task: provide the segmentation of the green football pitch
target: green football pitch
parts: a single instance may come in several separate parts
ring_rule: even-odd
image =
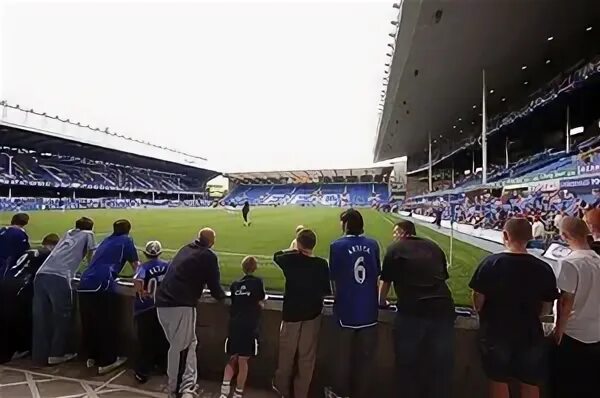
[[[165,250],[164,257],[170,259],[178,248],[195,238],[198,230],[206,225],[215,229],[217,236],[215,247],[220,259],[222,282],[226,284],[241,276],[240,262],[243,256],[251,254],[259,257],[260,267],[257,274],[263,278],[268,291],[280,292],[284,289],[281,271],[271,262],[272,254],[278,250],[287,248],[294,236],[296,226],[301,224],[314,230],[318,236],[316,255],[328,257],[329,243],[341,235],[339,220],[340,209],[325,208],[279,207],[275,208],[253,208],[250,216],[252,223],[250,227],[244,227],[240,213],[221,209],[175,209],[103,210],[41,211],[30,213],[31,218],[27,230],[33,245],[38,244],[45,234],[53,232],[60,235],[73,226],[76,219],[84,215],[94,219],[97,242],[111,233],[113,221],[122,218],[130,219],[132,226],[132,235],[138,248],[142,248],[148,240],[160,240]],[[468,282],[474,269],[487,252],[468,244],[455,240],[449,281],[456,303],[466,305],[470,304]],[[369,209],[363,209],[366,235],[377,240],[383,250],[391,241],[394,216]],[[450,246],[448,237],[428,228],[417,226],[418,234],[436,241],[448,255]],[[0,213],[0,220],[3,225],[8,224],[11,214]],[[122,274],[130,277],[134,271],[127,265]]]

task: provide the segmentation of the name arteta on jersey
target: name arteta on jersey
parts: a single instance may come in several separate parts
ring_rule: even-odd
[[[363,253],[371,254],[371,249],[369,246],[363,245],[353,245],[348,249],[348,253],[351,254],[362,252]]]

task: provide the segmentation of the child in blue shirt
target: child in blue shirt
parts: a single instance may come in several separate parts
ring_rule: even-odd
[[[168,263],[159,258],[162,252],[162,244],[158,241],[148,241],[144,251],[147,261],[139,266],[134,277],[134,284],[136,291],[136,298],[134,306],[134,319],[136,328],[138,344],[138,354],[135,366],[135,378],[140,383],[145,383],[152,371],[156,368],[161,371],[166,371],[167,363],[167,355],[169,344],[165,337],[163,329],[158,320],[154,299],[157,288],[162,281],[168,268]]]

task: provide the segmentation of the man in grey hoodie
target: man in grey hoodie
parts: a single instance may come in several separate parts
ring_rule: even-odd
[[[77,354],[68,352],[67,343],[71,327],[73,307],[71,281],[85,256],[89,260],[96,246],[93,230],[93,220],[83,217],[76,221],[75,228],[68,231],[60,240],[50,255],[44,262],[37,273],[34,282],[33,315],[33,333],[32,356],[34,362],[39,365],[55,365],[65,362],[74,358]]]

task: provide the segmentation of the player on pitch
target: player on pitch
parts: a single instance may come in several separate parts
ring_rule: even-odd
[[[250,222],[248,218],[248,217],[250,210],[250,205],[248,201],[245,201],[242,209],[242,213],[244,221],[244,226],[250,226]]]

